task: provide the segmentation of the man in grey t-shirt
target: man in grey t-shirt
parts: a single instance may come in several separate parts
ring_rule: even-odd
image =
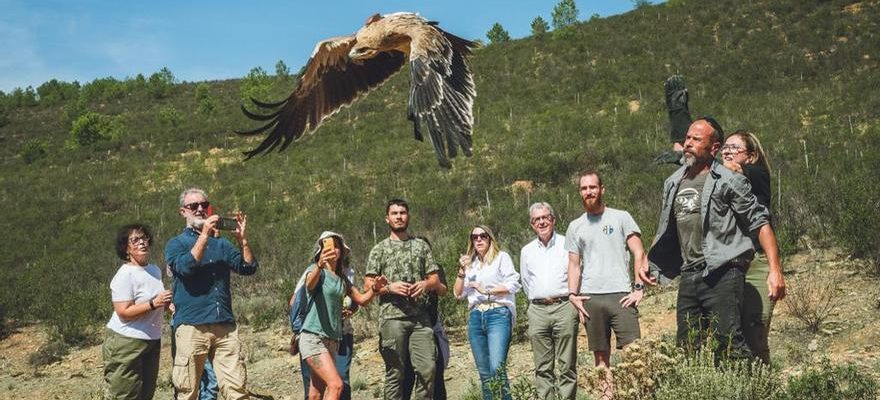
[[[578,311],[586,327],[590,349],[594,352],[595,366],[609,367],[610,354],[610,333],[615,332],[617,348],[621,349],[640,337],[637,307],[643,296],[643,284],[636,273],[636,283],[632,287],[629,268],[630,252],[634,260],[633,266],[636,272],[648,265],[638,226],[628,212],[607,207],[602,200],[605,188],[597,171],[589,171],[580,175],[578,185],[585,211],[582,216],[571,222],[566,233],[565,247],[569,254],[568,275],[569,299]],[[613,391],[610,373],[602,384],[603,398],[609,398]]]

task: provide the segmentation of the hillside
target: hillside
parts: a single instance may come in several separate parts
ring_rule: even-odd
[[[880,73],[880,2],[831,0],[679,1],[640,8],[624,15],[585,21],[565,31],[484,47],[471,58],[477,86],[474,157],[456,159],[452,170],[438,169],[430,144],[413,141],[410,123],[404,119],[409,78],[406,70],[364,100],[336,115],[315,134],[283,152],[242,162],[241,152],[257,144],[230,131],[253,126],[238,112],[240,80],[205,82],[218,107],[211,116],[197,112],[196,83],[177,83],[161,101],[137,94],[82,105],[86,110],[123,117],[127,133],[120,138],[73,150],[64,147],[70,131],[69,103],[13,108],[0,132],[0,241],[0,314],[20,323],[43,322],[68,343],[94,343],[91,328],[111,315],[107,283],[119,264],[112,252],[114,229],[133,220],[150,223],[158,240],[152,260],[162,266],[162,244],[184,226],[177,212],[177,196],[186,186],[203,186],[223,212],[238,208],[248,213],[252,242],[263,269],[255,276],[233,280],[238,319],[258,329],[279,323],[293,281],[305,266],[307,250],[319,232],[328,228],[345,234],[352,246],[356,266],[363,265],[370,247],[386,234],[381,212],[387,197],[407,197],[413,208],[413,230],[430,238],[440,261],[450,269],[466,242],[465,233],[474,222],[490,225],[515,259],[530,235],[526,213],[530,201],[548,201],[559,211],[561,228],[582,212],[571,176],[588,165],[604,172],[609,206],[630,210],[648,242],[655,232],[661,182],[672,169],[651,165],[652,157],[668,147],[662,81],[674,72],[685,75],[690,88],[692,113],[714,115],[728,131],[745,127],[759,134],[772,160],[778,234],[785,254],[836,244],[855,257],[868,257],[867,272],[877,272],[880,211],[876,206],[880,161]],[[46,143],[46,157],[29,164],[20,156],[24,145],[35,138]],[[449,325],[462,325],[465,308],[447,298],[443,304]],[[182,118],[176,126],[161,123],[159,114],[172,105]],[[271,97],[284,96],[291,88],[277,86]]]

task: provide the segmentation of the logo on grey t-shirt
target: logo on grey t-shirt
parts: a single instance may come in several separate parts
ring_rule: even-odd
[[[677,220],[680,220],[691,214],[698,213],[699,211],[699,203],[698,205],[700,194],[695,188],[684,188],[677,193],[675,200],[678,206],[679,207],[675,207],[675,216]]]
[[[609,235],[609,236],[613,234],[614,230],[613,226],[609,225],[605,225],[602,229],[602,231],[605,235]]]

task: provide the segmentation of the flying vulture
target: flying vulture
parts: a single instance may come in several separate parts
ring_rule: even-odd
[[[476,94],[472,76],[466,58],[476,46],[475,42],[463,39],[440,29],[437,24],[412,13],[395,13],[381,16],[377,14],[367,19],[366,24],[353,35],[327,39],[317,44],[309,61],[300,73],[298,85],[290,96],[280,102],[266,103],[251,99],[265,114],[251,112],[242,107],[244,114],[251,119],[268,122],[253,130],[236,132],[243,135],[269,134],[257,147],[244,153],[248,158],[277,149],[283,150],[306,133],[312,134],[322,122],[341,109],[382,84],[398,72],[409,58],[411,85],[408,106],[408,119],[413,122],[415,140],[423,140],[423,129],[427,129],[440,166],[450,168],[449,158],[457,157],[459,147],[466,156],[471,156],[473,116],[472,108]]]

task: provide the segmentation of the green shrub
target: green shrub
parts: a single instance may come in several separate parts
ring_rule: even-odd
[[[176,79],[172,72],[167,67],[163,67],[159,72],[152,74],[147,82],[147,91],[154,99],[161,99],[169,96],[172,88],[176,83]]]
[[[96,101],[107,102],[124,97],[126,93],[125,86],[123,83],[112,77],[107,77],[105,78],[99,78],[88,83],[83,86],[81,95],[88,101]]]
[[[47,144],[44,140],[38,139],[30,139],[24,144],[19,152],[19,155],[26,164],[30,164],[38,160],[46,157],[47,153]]]
[[[61,360],[69,353],[69,346],[62,341],[58,340],[51,340],[40,347],[33,353],[28,356],[28,363],[33,367],[39,367],[51,364]]]
[[[126,129],[121,117],[117,117],[105,115],[93,112],[87,112],[76,119],[73,123],[70,133],[70,138],[69,143],[73,147],[88,146],[103,140],[117,140],[124,136]]]
[[[272,88],[272,80],[263,68],[259,67],[256,67],[251,69],[246,77],[241,81],[240,92],[241,101],[245,104],[250,104],[251,99],[266,101],[269,99]]]
[[[875,379],[870,375],[860,371],[854,364],[836,365],[831,365],[828,359],[824,359],[818,367],[809,370],[799,376],[791,376],[788,381],[788,399],[857,400],[872,400],[878,397],[878,385]]]
[[[195,99],[197,106],[197,110],[200,114],[207,115],[211,115],[214,113],[218,106],[216,99],[210,94],[210,86],[204,83],[199,83],[195,89]]]
[[[660,385],[652,397],[657,400],[734,400],[777,399],[785,395],[785,389],[777,372],[758,361],[751,363],[747,361],[721,360],[717,367],[711,351],[702,351],[694,356],[686,358],[667,374],[657,378]]]
[[[169,104],[159,108],[156,117],[157,122],[166,127],[175,128],[179,126],[183,119],[180,113],[173,105]]]

